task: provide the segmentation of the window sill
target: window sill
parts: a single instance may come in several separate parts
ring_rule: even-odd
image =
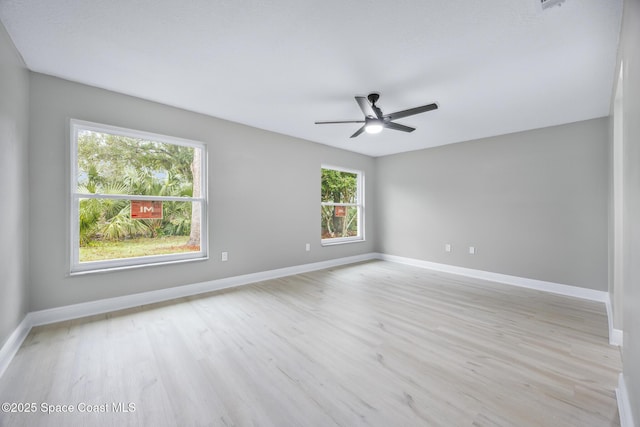
[[[108,273],[136,269],[179,264],[203,261],[207,261],[209,259],[208,255],[203,257],[173,260],[168,260],[155,262],[151,262],[143,264],[121,265],[109,267],[101,267],[84,270],[72,270],[69,274],[70,277],[86,275]]]
[[[364,242],[366,240],[363,238],[360,237],[356,238],[343,238],[329,239],[321,240],[321,246],[331,246],[347,244]]]

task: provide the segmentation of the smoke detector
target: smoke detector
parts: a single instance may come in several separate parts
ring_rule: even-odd
[[[543,10],[550,8],[557,5],[557,6],[561,6],[561,4],[566,0],[536,0],[539,1],[541,6]]]

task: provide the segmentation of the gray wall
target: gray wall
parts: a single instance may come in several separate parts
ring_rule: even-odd
[[[640,62],[640,0],[626,0],[624,4],[623,22],[620,43],[618,68],[623,63],[623,160],[623,187],[624,211],[623,232],[624,236],[623,247],[623,333],[623,372],[629,395],[635,422],[640,426],[640,217]]]
[[[27,180],[28,114],[28,72],[4,28],[0,22],[0,224],[2,224],[2,237],[0,241],[0,348],[24,317],[28,310],[27,297],[27,255],[28,243],[27,204],[28,184]]]
[[[32,72],[30,76],[30,195],[31,265],[30,310],[37,310],[279,268],[373,252],[375,234],[367,230],[365,242],[325,247],[320,247],[320,166],[324,163],[365,171],[367,200],[373,200],[375,160],[369,157],[249,127]],[[209,219],[210,259],[205,261],[80,276],[68,276],[69,228],[68,223],[69,205],[69,117],[201,141],[207,144],[209,153]],[[366,224],[374,224],[373,209],[366,209]],[[229,262],[220,262],[220,251],[229,251]],[[311,252],[305,252],[305,243],[311,243]]]
[[[379,158],[377,164],[376,212],[378,220],[378,239],[382,253],[606,291],[608,280],[607,265],[608,119],[604,118],[560,126],[501,136]],[[444,249],[445,243],[451,243],[453,251],[447,254]],[[476,255],[468,254],[468,246],[476,246]]]

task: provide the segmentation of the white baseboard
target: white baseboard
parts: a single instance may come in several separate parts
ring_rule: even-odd
[[[621,347],[623,346],[623,331],[618,329],[613,328],[615,329],[611,329],[610,334],[610,344],[613,345]]]
[[[623,330],[615,329],[613,325],[613,316],[612,305],[610,299],[607,299],[605,302],[606,311],[608,320],[609,336],[609,341],[610,345],[614,345],[617,346],[622,347],[623,343]]]
[[[143,305],[166,301],[249,284],[267,280],[299,274],[378,258],[376,253],[341,258],[248,274],[158,290],[82,303],[32,312],[30,313],[32,326],[47,324],[125,309]]]
[[[28,313],[5,343],[0,350],[0,379],[1,377],[18,351],[31,329],[31,326]]]
[[[507,275],[436,263],[409,258],[383,254],[378,254],[379,259],[418,267],[433,270],[496,282],[574,297],[604,303],[606,308],[609,330],[609,345],[623,346],[623,331],[613,328],[613,314],[611,308],[610,294],[607,292],[594,290],[550,282]],[[629,395],[625,384],[622,372],[619,376],[619,383],[616,393],[618,407],[620,415],[621,427],[634,427],[634,424]]]
[[[620,423],[621,427],[633,427],[635,426],[631,409],[631,405],[630,398],[628,394],[628,390],[625,383],[623,374],[621,373],[619,376],[619,381],[618,386],[616,390],[616,395],[618,406],[620,418]]]
[[[563,284],[496,273],[437,263],[416,259],[384,254],[378,254],[379,259],[418,267],[433,270],[474,278],[553,293],[568,296],[599,302],[604,302],[608,321],[609,335],[609,345],[622,346],[623,342],[623,331],[613,328],[613,314],[611,308],[610,296],[608,292],[588,289]]]
[[[551,282],[508,275],[461,267],[402,257],[384,254],[378,254],[378,258],[384,260],[423,268],[438,271],[474,278],[506,284],[558,294],[594,301],[606,303],[609,299],[608,292],[595,290]]]
[[[609,303],[609,296],[607,292],[593,290],[538,280],[489,272],[379,253],[370,253],[360,255],[254,273],[165,289],[94,301],[32,312],[28,313],[0,350],[0,378],[33,326],[42,325],[99,314],[170,300],[287,276],[299,274],[359,262],[377,259],[405,264],[438,271],[507,284],[601,302]],[[610,328],[610,342],[622,342],[622,332]],[[607,314],[611,319],[609,306]]]
[[[137,294],[100,300],[37,311],[28,313],[0,350],[0,378],[2,376],[32,328],[36,326],[124,309],[238,286],[359,262],[377,259],[409,265],[459,275],[533,289],[605,303],[609,320],[610,343],[614,345],[622,345],[622,331],[612,328],[610,300],[607,292],[592,290],[550,282],[501,274],[396,256],[377,253],[370,253],[363,255],[348,257],[243,275]],[[622,427],[634,427],[628,392],[621,373],[616,392]]]
[[[378,254],[374,253],[360,255],[329,260],[237,276],[153,291],[105,299],[36,311],[28,313],[0,350],[0,378],[22,344],[32,327],[47,324],[115,311],[205,293],[298,274],[374,259],[378,259]]]

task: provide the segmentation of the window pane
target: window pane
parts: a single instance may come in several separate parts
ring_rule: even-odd
[[[358,207],[349,206],[322,206],[321,209],[321,235],[322,239],[326,239],[352,237],[359,235],[358,212]]]
[[[91,199],[79,200],[79,262],[99,261],[146,256],[176,254],[188,252],[200,252],[199,214],[196,226],[192,226],[192,209],[200,213],[200,202],[139,201],[108,199]]]
[[[206,147],[198,142],[94,123],[72,120],[74,180],[72,182],[72,224],[71,273],[78,272],[190,259],[205,259],[207,255],[206,222],[202,216],[206,209]]]
[[[192,167],[200,164],[200,148],[185,146],[79,129],[77,140],[77,193],[154,195],[198,197],[199,188],[194,189],[193,174],[200,174],[200,168]]]
[[[322,169],[321,202],[348,203],[357,203],[358,179],[357,173],[352,173],[329,169]]]

